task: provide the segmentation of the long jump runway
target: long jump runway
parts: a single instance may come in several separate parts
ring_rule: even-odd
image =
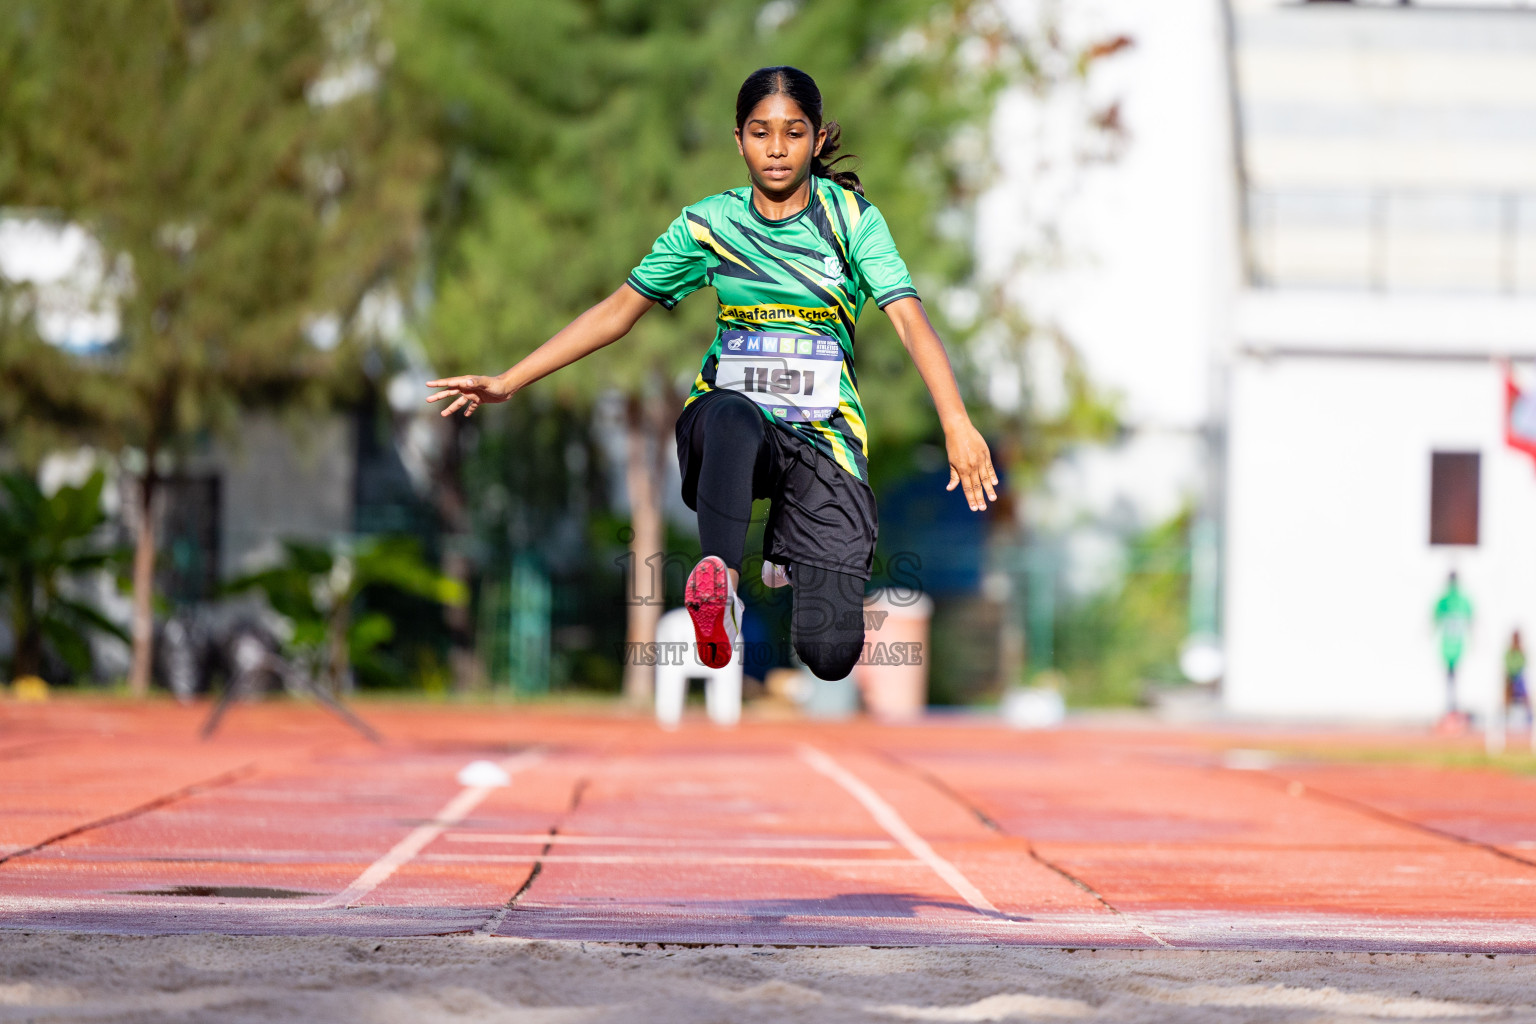
[[[1536,953],[1536,780],[1500,772],[1330,762],[1296,755],[1316,736],[1080,728],[1026,734],[972,721],[901,726],[751,723],[727,732],[693,721],[671,734],[642,719],[509,709],[374,705],[363,711],[388,739],[381,747],[359,741],[312,707],[279,704],[237,708],[214,741],[195,739],[203,708],[59,700],[47,705],[0,704],[0,928],[128,934],[202,933],[379,936],[458,934],[639,943],[822,945],[938,945]],[[1432,742],[1401,736],[1350,738],[1356,745]],[[1257,746],[1290,750],[1289,760],[1253,752]],[[501,767],[462,775],[480,759]]]

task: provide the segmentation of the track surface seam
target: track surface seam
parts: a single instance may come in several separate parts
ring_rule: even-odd
[[[543,859],[535,859],[530,872],[521,885],[501,907],[496,910],[476,931],[476,935],[489,936],[496,935],[505,919],[531,888],[542,872],[543,866]],[[546,843],[538,856],[543,857],[549,853],[552,843]],[[557,834],[557,829],[551,829],[551,836]]]
[[[818,772],[835,782],[864,807],[877,823],[914,857],[926,865],[979,913],[1007,920],[1009,915],[1004,914],[955,866],[936,852],[870,785],[814,746],[803,744],[798,747],[799,757]]]
[[[218,788],[232,783],[255,772],[259,766],[252,762],[204,780],[200,780],[124,811],[108,815],[65,830],[29,846],[9,852],[0,857],[0,865],[30,854],[89,831],[126,821],[161,808],[206,790]]]
[[[428,845],[450,828],[464,819],[499,785],[465,786],[429,821],[416,827],[364,870],[356,879],[340,892],[314,905],[315,909],[351,908],[389,879],[399,869],[414,859]],[[500,766],[510,777],[542,760],[545,754],[536,748],[502,761]]]
[[[528,875],[520,886],[494,914],[475,931],[478,936],[496,936],[506,918],[530,890],[542,872],[545,858],[549,856],[560,827],[564,822],[579,806],[591,781],[590,777],[582,776],[575,781],[569,801],[561,821],[549,829],[550,839],[544,843]]]
[[[899,769],[918,778],[962,808],[973,816],[985,827],[991,831],[1000,835],[1008,835],[1002,826],[968,798],[956,790],[945,781],[926,769],[913,764],[886,751],[871,747],[871,752],[883,758]]]
[[[1030,857],[1044,867],[1058,875],[1093,898],[1112,914],[1120,917],[1133,928],[1162,947],[1175,948],[1108,901],[1099,891],[1089,884],[1040,854],[1031,838],[1023,836],[1012,836],[993,818],[948,783],[931,772],[885,751],[876,751],[894,765],[916,777],[972,815],[984,826],[996,834],[1025,840]]]
[[[30,756],[40,748],[44,748],[61,743],[68,743],[67,739],[52,738],[39,740],[21,741],[11,744],[0,746],[0,761],[22,759]]]
[[[1536,869],[1536,862],[1500,848],[1492,844],[1417,821],[1354,798],[1343,796],[1300,779],[1290,778],[1272,771],[1244,772],[1239,769],[1241,773],[1256,777],[1263,777],[1292,786],[1302,786],[1301,796],[1309,796],[1385,822],[1423,832],[1438,838],[1479,849],[1527,868]],[[1347,847],[1355,850],[1361,847]]]

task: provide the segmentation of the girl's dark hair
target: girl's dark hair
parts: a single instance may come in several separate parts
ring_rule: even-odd
[[[763,67],[749,75],[740,88],[736,102],[736,129],[741,132],[752,110],[767,96],[784,94],[797,103],[812,125],[814,134],[823,128],[822,96],[814,80],[805,72],[790,66]],[[857,174],[848,170],[833,170],[834,165],[851,158],[849,154],[830,159],[840,146],[841,129],[836,121],[826,122],[827,137],[820,154],[812,158],[811,174],[827,178],[862,195],[863,189]]]

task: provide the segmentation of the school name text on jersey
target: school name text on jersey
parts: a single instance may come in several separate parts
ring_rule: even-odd
[[[834,307],[805,307],[777,304],[757,305],[721,305],[719,313],[719,319],[753,323],[764,322],[797,321],[812,323],[834,322],[839,315]]]

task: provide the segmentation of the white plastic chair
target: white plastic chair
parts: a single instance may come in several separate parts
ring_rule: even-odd
[[[687,609],[679,608],[666,613],[660,618],[657,628],[657,663],[655,667],[655,703],[657,720],[664,728],[673,729],[680,724],[689,680],[695,678],[705,679],[706,712],[712,721],[719,726],[734,726],[740,720],[743,678],[742,653],[738,644],[730,663],[718,669],[708,667],[698,660],[693,626]]]

